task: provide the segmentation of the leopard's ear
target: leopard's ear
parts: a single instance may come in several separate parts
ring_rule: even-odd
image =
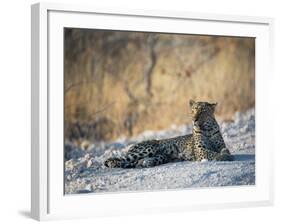
[[[192,107],[195,102],[195,101],[191,99],[189,102],[190,107]]]
[[[214,112],[217,105],[217,102],[215,103],[211,103],[209,104],[211,107]]]

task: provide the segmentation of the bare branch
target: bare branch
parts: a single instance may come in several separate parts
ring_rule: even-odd
[[[117,102],[113,102],[109,103],[105,105],[101,108],[100,109],[93,112],[90,116],[90,117],[94,117],[96,114],[101,113],[107,110],[115,104]],[[74,105],[69,105],[66,107],[64,108],[68,108]],[[74,114],[79,114],[79,112],[75,112]]]
[[[147,40],[148,44],[148,48],[150,57],[150,63],[147,69],[145,69],[144,74],[144,80],[146,84],[146,91],[149,96],[152,96],[151,88],[152,76],[154,68],[156,64],[157,55],[155,50],[155,46],[157,42],[158,38],[154,36],[149,36]]]
[[[73,88],[80,86],[80,85],[89,84],[96,82],[96,80],[91,80],[89,81],[83,81],[76,83],[72,84],[65,88],[64,93],[67,94],[67,92],[68,92]]]
[[[124,88],[124,89],[127,95],[132,102],[138,102],[137,98],[136,98],[130,89],[129,86],[128,82],[125,80],[124,81],[124,86],[123,84]]]

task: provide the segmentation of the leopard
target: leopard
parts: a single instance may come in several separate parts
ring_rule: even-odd
[[[141,142],[132,145],[124,156],[108,158],[104,163],[105,166],[111,168],[148,168],[172,162],[187,161],[233,161],[233,156],[230,152],[225,143],[218,123],[215,117],[215,109],[218,103],[203,102],[191,100],[190,99],[189,104],[191,111],[190,116],[192,119],[192,133],[185,135],[172,138],[157,140],[148,140]]]

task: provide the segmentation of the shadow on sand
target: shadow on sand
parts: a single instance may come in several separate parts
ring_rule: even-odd
[[[234,157],[234,161],[251,161],[249,160],[255,161],[255,155],[253,154],[237,154],[233,155]]]

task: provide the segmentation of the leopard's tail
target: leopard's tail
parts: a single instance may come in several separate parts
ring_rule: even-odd
[[[135,163],[130,163],[124,158],[110,158],[108,159],[104,162],[104,165],[109,168],[135,168]]]

